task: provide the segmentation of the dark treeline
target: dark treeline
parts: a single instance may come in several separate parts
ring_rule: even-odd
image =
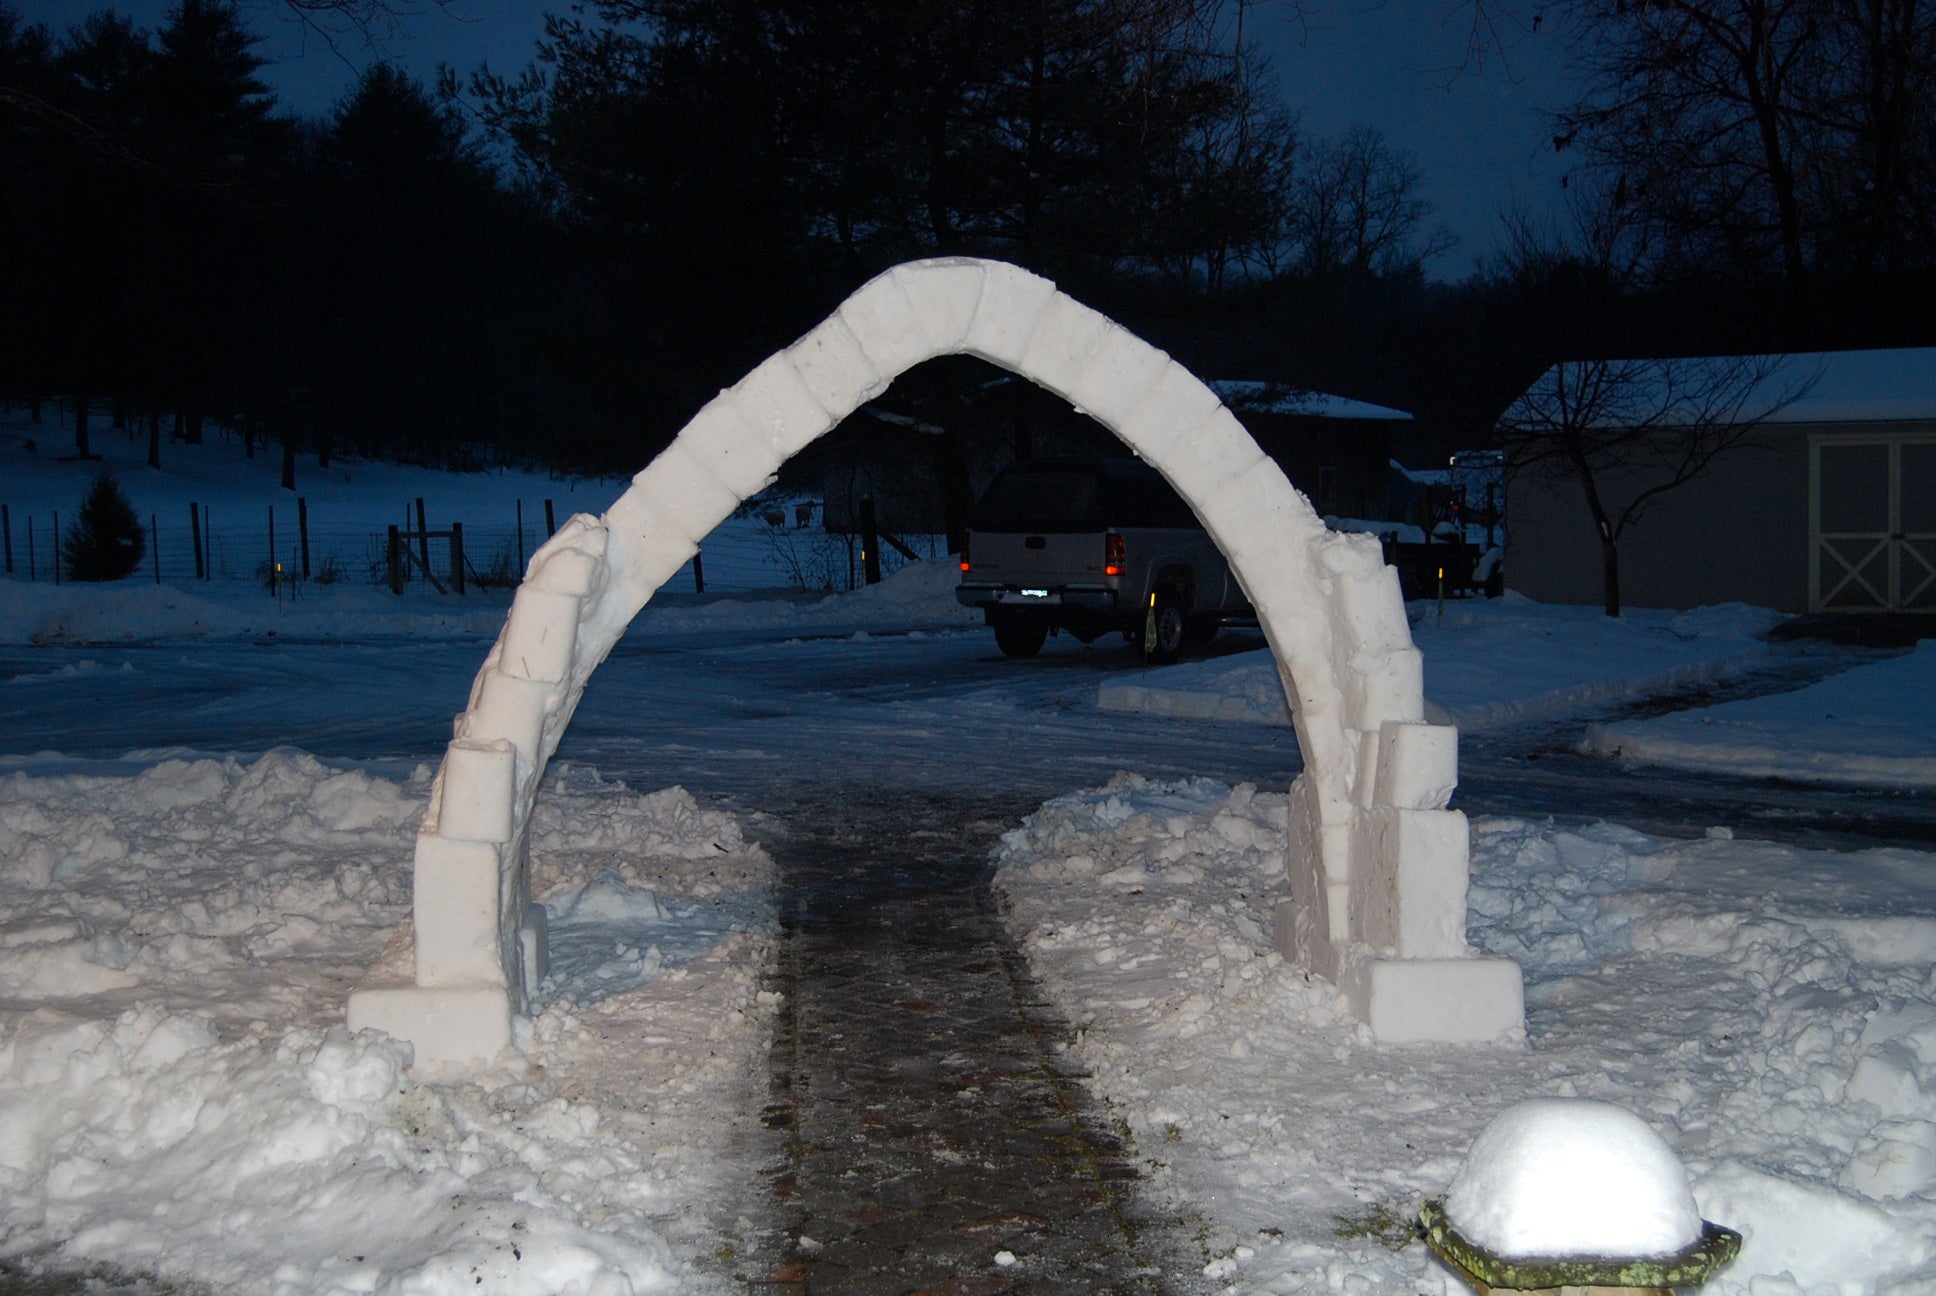
[[[379,64],[321,121],[279,111],[237,11],[212,0],[182,0],[153,33],[106,14],[56,34],[0,9],[0,235],[13,250],[0,338],[0,395],[73,395],[192,440],[211,416],[294,459],[343,449],[443,461],[487,452],[575,469],[638,468],[708,396],[819,319],[870,274],[910,256],[1000,256],[1039,271],[1168,348],[1202,375],[1274,380],[1414,410],[1419,457],[1489,441],[1494,418],[1530,379],[1561,356],[1752,351],[1936,342],[1932,176],[1936,174],[1936,16],[1915,0],[1695,0],[1664,6],[1579,2],[1565,8],[1588,88],[1554,116],[1554,145],[1577,159],[1562,220],[1503,214],[1499,246],[1462,282],[1435,282],[1421,268],[1450,244],[1420,196],[1417,163],[1369,127],[1324,139],[1305,130],[1244,36],[1245,4],[1205,0],[601,0],[550,21],[532,66],[514,76],[447,73],[435,89]],[[1057,416],[961,361],[908,376],[873,418],[855,419],[826,450],[896,447],[931,470],[949,520],[988,461],[1031,449]],[[1752,62],[1765,49],[1789,52],[1772,72]]]

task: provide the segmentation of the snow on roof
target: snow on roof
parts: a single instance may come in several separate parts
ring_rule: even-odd
[[[1702,370],[1711,368],[1719,379],[1724,366],[1761,375],[1741,404],[1741,410],[1763,422],[1789,424],[1936,419],[1936,347],[1800,353],[1750,357],[1710,357],[1676,361],[1608,361],[1613,370],[1629,366],[1659,376],[1669,364],[1678,370],[1675,385],[1683,389],[1695,385]],[[1564,368],[1576,374],[1594,361],[1568,360],[1547,370],[1514,404],[1534,402],[1551,393]],[[1657,409],[1659,404],[1638,393],[1631,400],[1621,399],[1612,408]]]
[[[1213,380],[1207,384],[1232,409],[1261,413],[1375,420],[1413,420],[1411,413],[1345,397],[1300,389],[1288,384],[1243,380]]]

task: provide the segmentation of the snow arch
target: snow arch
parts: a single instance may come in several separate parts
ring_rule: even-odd
[[[1512,961],[1478,958],[1464,940],[1468,838],[1463,814],[1445,808],[1456,781],[1457,731],[1423,723],[1422,673],[1395,577],[1370,537],[1331,533],[1216,396],[1180,364],[1036,275],[994,260],[936,259],[903,264],[866,283],[823,323],[704,406],[602,517],[576,515],[533,557],[498,640],[483,664],[434,784],[415,848],[412,957],[388,959],[350,999],[349,1020],[412,1040],[421,1064],[485,1062],[510,1043],[512,1020],[543,973],[543,913],[528,901],[528,823],[540,778],[589,678],[638,611],[741,501],[763,488],[780,465],[918,363],[946,354],[972,354],[1053,390],[1102,423],[1169,479],[1220,545],[1251,599],[1282,674],[1307,768],[1293,783],[1288,895],[1277,907],[1277,945],[1286,956],[1339,983],[1381,1039],[1480,1040],[1515,1036],[1523,1025],[1520,971]]]

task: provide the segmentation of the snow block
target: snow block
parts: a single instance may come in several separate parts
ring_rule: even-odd
[[[741,499],[712,474],[703,457],[681,433],[636,477],[620,503],[627,503],[636,493],[638,509],[663,520],[695,546],[736,509]]]
[[[1151,460],[1186,500],[1190,501],[1228,556],[1247,548],[1255,552],[1269,523],[1231,511],[1216,513],[1217,527],[1211,527],[1213,500],[1220,490],[1263,462],[1265,457],[1248,431],[1227,409],[1220,409],[1196,429]],[[1281,554],[1285,539],[1280,537],[1275,540]]]
[[[1408,722],[1387,722],[1378,730],[1374,800],[1377,805],[1409,810],[1443,810],[1458,783],[1458,734],[1457,727]]]
[[[1265,572],[1281,568],[1304,569],[1297,550],[1298,542],[1324,533],[1323,523],[1275,462],[1259,452],[1259,457],[1240,473],[1223,481],[1209,497],[1192,497],[1201,519],[1228,559],[1246,572]]]
[[[555,594],[585,598],[597,588],[608,542],[604,521],[586,514],[575,514],[531,558],[524,583]]]
[[[976,310],[963,338],[961,349],[1013,372],[1021,372],[1026,353],[1050,301],[1059,295],[1053,282],[1005,262],[989,262],[984,265],[984,277]]]
[[[414,896],[413,919],[416,947],[416,984],[426,987],[504,985],[506,978],[498,946],[500,899],[500,858],[497,848],[484,842],[452,840],[434,835],[420,835],[416,843],[413,884]]]
[[[1185,366],[1170,360],[1155,381],[1136,403],[1114,426],[1120,438],[1142,457],[1152,459],[1201,426],[1223,407],[1218,397]]]
[[[478,741],[457,738],[448,745],[444,762],[436,835],[454,840],[497,843],[509,842],[514,832],[515,748],[506,740]]]
[[[893,375],[882,375],[845,320],[834,314],[782,353],[816,401],[834,423],[886,389]]]
[[[1339,680],[1345,704],[1345,723],[1352,729],[1377,733],[1387,721],[1419,722],[1424,720],[1422,656],[1416,648],[1408,647],[1377,654],[1362,654],[1352,658]]]
[[[761,491],[768,484],[785,457],[778,448],[778,436],[770,429],[756,424],[740,406],[736,391],[728,388],[709,402],[683,427],[676,440],[684,443],[715,479],[736,497],[735,503]]]
[[[518,932],[524,999],[527,1004],[536,998],[549,969],[548,944],[548,913],[543,905],[533,904],[528,906]]]
[[[840,305],[837,314],[845,322],[876,372],[888,381],[933,355],[917,313],[892,271],[877,275]]]
[[[1112,330],[1122,331],[1104,316],[1057,292],[1047,303],[1017,371],[1044,388],[1073,401],[1072,390],[1092,356]]]
[[[543,729],[552,701],[554,686],[546,682],[518,678],[498,670],[486,670],[480,673],[477,692],[462,737],[479,742],[506,740],[517,750],[522,770],[534,769],[539,762]]]
[[[984,279],[983,263],[971,258],[934,258],[896,266],[891,272],[914,311],[915,318],[927,343],[929,355],[953,354],[961,350],[979,305]]]
[[[634,611],[667,580],[677,573],[697,551],[697,543],[662,513],[655,512],[649,494],[635,486],[627,490],[606,513],[604,519],[611,536],[610,568],[629,594]]]
[[[1076,406],[1113,429],[1119,425],[1154,386],[1170,361],[1168,355],[1125,329],[1117,327],[1108,331],[1074,384],[1069,397]]]
[[[1350,961],[1339,980],[1355,1015],[1368,1023],[1381,1043],[1441,1042],[1446,1043],[1519,1042],[1524,1038],[1524,996],[1521,970],[1512,960],[1488,958],[1391,960],[1367,957]]]
[[[413,1044],[415,1070],[434,1072],[474,1068],[488,1063],[511,1044],[511,1006],[507,990],[499,987],[448,988],[400,987],[376,987],[357,990],[349,999],[348,1025],[351,1030],[376,1029]]]
[[[1389,950],[1404,958],[1450,958],[1466,953],[1465,925],[1469,867],[1469,832],[1462,811],[1420,810],[1376,806],[1359,812],[1359,842],[1354,854],[1350,902],[1355,921],[1354,937],[1372,948]]]
[[[1383,562],[1380,554],[1375,567],[1359,562],[1337,575],[1334,601],[1335,617],[1348,642],[1357,652],[1380,653],[1413,646],[1397,570]],[[1329,557],[1340,556],[1335,547]],[[1365,548],[1354,544],[1349,549]]]
[[[500,667],[507,674],[520,679],[556,683],[567,679],[574,651],[581,601],[576,595],[556,593],[527,582],[516,592],[502,637]]]
[[[783,462],[827,431],[837,419],[822,404],[786,351],[769,357],[731,389],[740,413],[769,434]]]

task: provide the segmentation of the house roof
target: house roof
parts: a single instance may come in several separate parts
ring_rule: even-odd
[[[1747,390],[1733,394],[1744,417],[1781,424],[1897,421],[1936,419],[1936,347],[1796,353],[1784,356],[1710,357],[1676,361],[1610,361],[1606,367],[1612,370],[1631,369],[1637,389],[1607,403],[1604,416],[1588,418],[1599,425],[1617,425],[1631,420],[1620,416],[1628,410],[1652,414],[1678,403],[1708,375],[1720,381],[1735,372],[1753,379]],[[1564,369],[1576,385],[1584,368],[1597,362],[1567,361],[1546,371],[1506,412],[1505,419],[1535,403],[1550,402]]]
[[[1240,380],[1213,380],[1207,384],[1217,396],[1235,411],[1327,418],[1409,421],[1415,416],[1408,412],[1326,393],[1303,390],[1287,384]]]

